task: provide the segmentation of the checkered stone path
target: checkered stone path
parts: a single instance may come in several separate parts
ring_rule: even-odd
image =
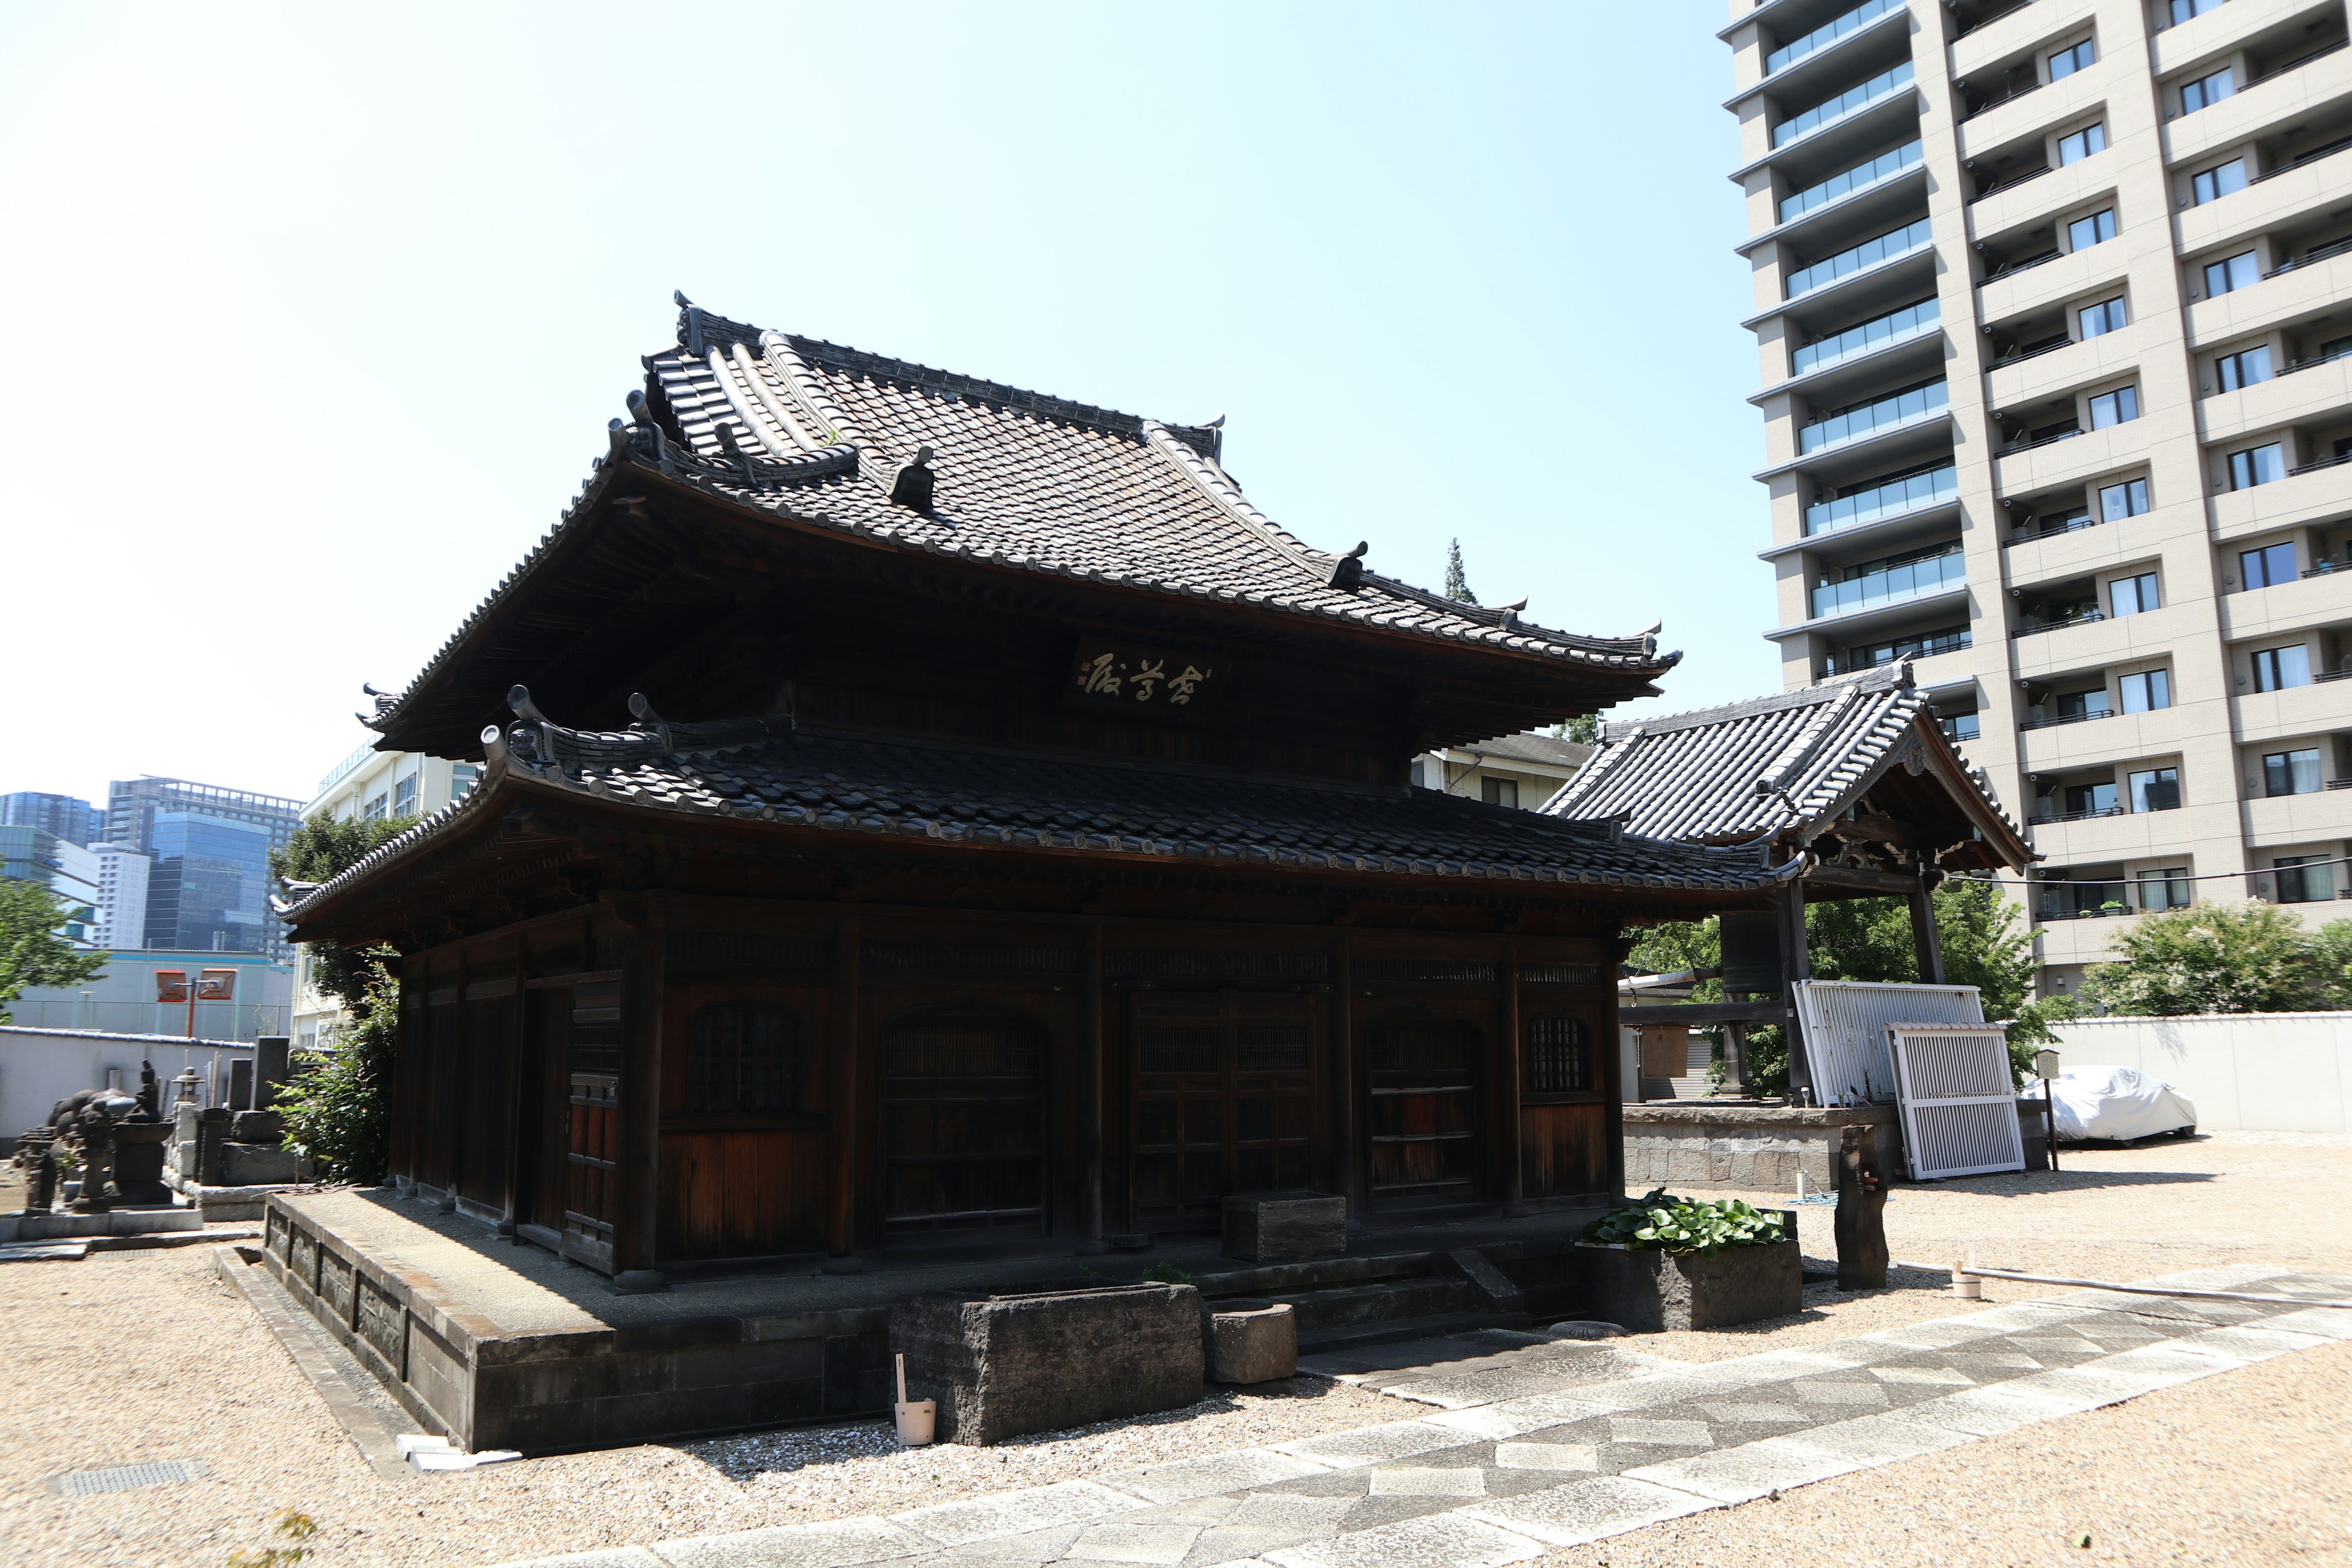
[[[1023,1568],[1048,1563],[1140,1565],[1144,1568],[1496,1568],[1663,1521],[1983,1439],[2294,1352],[2352,1340],[2352,1310],[2083,1291],[1802,1348],[1696,1365],[1611,1352],[1594,1357],[1595,1380],[1574,1384],[1571,1358],[1548,1353],[1527,1360],[1516,1387],[1509,1357],[1488,1357],[1473,1375],[1487,1401],[1465,1405],[1462,1381],[1439,1378],[1422,1398],[1438,1411],[1425,1417],[878,1517],[701,1537],[508,1564],[509,1568]],[[2344,1299],[2352,1280],[2241,1267],[2167,1277],[2154,1283]]]

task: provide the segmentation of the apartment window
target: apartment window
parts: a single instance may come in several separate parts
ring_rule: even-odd
[[[2159,767],[2132,772],[2127,776],[2131,812],[2141,813],[2176,809],[2180,805],[2178,767]]]
[[[2105,149],[2108,142],[2103,122],[2095,122],[2081,130],[2061,138],[2057,145],[2059,165],[2063,167],[2083,160]]]
[[[2282,479],[2286,476],[2283,443],[2271,443],[2262,447],[2231,454],[2229,458],[2230,487],[2234,491]]]
[[[2215,362],[2216,383],[2220,391],[2227,393],[2272,379],[2273,374],[2270,349],[2264,345],[2221,356]]]
[[[2112,207],[2074,221],[2068,226],[2068,250],[2078,251],[2113,238],[2116,232],[2116,214]]]
[[[2168,709],[2171,704],[2168,670],[2158,669],[2125,675],[2116,683],[2124,712],[2127,714]]]
[[[2261,588],[2294,581],[2297,575],[2296,552],[2292,542],[2281,542],[2240,552],[2239,560],[2242,585],[2247,589]]]
[[[2097,58],[2095,39],[2085,39],[2068,48],[2058,51],[2048,58],[2049,80],[2054,82],[2095,64]]]
[[[2078,721],[2108,716],[2111,711],[2107,691],[2103,687],[2084,691],[2058,694],[2055,699],[2056,716],[2063,721],[2070,720]]]
[[[2144,478],[2130,480],[2100,489],[2097,493],[2102,520],[2110,522],[2144,513],[2149,510],[2147,481]]]
[[[2327,900],[2334,897],[2334,879],[2331,868],[2324,863],[2325,858],[2317,856],[2294,856],[2275,858],[2273,864],[2277,881],[2277,902],[2293,903]]]
[[[2110,601],[2113,614],[2119,617],[2152,611],[2159,607],[2158,574],[2151,572],[2115,580],[2110,584]]]
[[[2179,25],[2216,9],[2222,4],[2224,0],[2170,0],[2170,19],[2173,25]]]
[[[469,791],[478,777],[479,772],[478,766],[467,763],[453,764],[452,773],[452,800],[461,797]]]
[[[1518,805],[1518,785],[1516,780],[1488,776],[1481,779],[1481,792],[1484,802],[1488,805],[1515,808]]]
[[[2279,647],[2254,651],[2251,659],[2255,689],[2266,692],[2306,686],[2311,683],[2307,647],[2298,643]]]
[[[1966,713],[1943,718],[1939,722],[1948,739],[1956,742],[1977,740],[1980,737],[1980,714]]]
[[[2320,345],[2317,357],[2323,361],[2328,361],[2352,353],[2352,334],[2323,342]]]
[[[2249,250],[2207,265],[2203,269],[2205,289],[2208,295],[2217,297],[2249,286],[2260,280],[2260,270],[2255,251]]]
[[[383,819],[387,815],[389,796],[383,794],[378,794],[368,800],[363,811],[364,820],[374,821]]]
[[[2202,205],[2247,187],[2249,182],[2243,158],[2232,160],[2195,174],[2191,182],[2192,205]]]
[[[2092,397],[2089,401],[2090,426],[2094,431],[2137,419],[2139,416],[2136,388],[2127,386]]]
[[[395,781],[390,814],[396,816],[413,816],[416,813],[418,783],[416,774],[412,773]]]
[[[2191,885],[2186,867],[2140,871],[2137,877],[2140,910],[2147,911],[2158,911],[2188,907],[2191,900]]]
[[[2275,797],[2321,792],[2320,752],[2315,747],[2266,754],[2263,758],[2263,787],[2265,797]]]
[[[2124,297],[2118,297],[2082,309],[2078,313],[2079,338],[2086,340],[2117,331],[2128,323]]]
[[[2185,115],[2195,112],[2234,95],[2234,78],[2231,68],[2225,68],[2183,85],[2180,90],[2180,112]]]
[[[2066,816],[2074,816],[2113,815],[2118,811],[2116,785],[2111,781],[2067,786],[2063,792]]]

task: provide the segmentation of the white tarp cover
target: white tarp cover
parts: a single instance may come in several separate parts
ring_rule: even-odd
[[[2171,1084],[2133,1068],[2116,1066],[2086,1066],[2067,1068],[2050,1084],[2058,1134],[2062,1142],[2137,1140],[2194,1127],[2198,1120],[2194,1105]],[[2038,1104],[2043,1094],[2038,1083],[2022,1091],[2020,1098]]]

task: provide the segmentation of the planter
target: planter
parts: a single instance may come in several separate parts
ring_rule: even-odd
[[[1793,1241],[1726,1247],[1710,1254],[1670,1254],[1655,1249],[1632,1250],[1622,1245],[1579,1243],[1570,1257],[1591,1316],[1640,1332],[1731,1326],[1798,1312],[1803,1305],[1800,1243]]]
[[[1202,1396],[1203,1330],[1200,1295],[1191,1285],[1144,1285],[1005,1295],[940,1291],[904,1301],[890,1311],[891,1351],[903,1354],[908,1397],[937,1402],[937,1436],[960,1444],[986,1445],[1012,1436],[1191,1405]]]

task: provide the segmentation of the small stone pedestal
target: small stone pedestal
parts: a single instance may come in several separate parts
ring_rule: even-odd
[[[1199,1400],[1202,1390],[1203,1339],[1200,1297],[1191,1285],[1140,1284],[1095,1289],[1007,1295],[935,1291],[901,1303],[890,1312],[889,1350],[904,1355],[908,1399],[936,1401],[940,1440],[986,1446],[1011,1436],[1186,1405]]]
[[[1290,1304],[1262,1301],[1226,1301],[1206,1312],[1204,1328],[1208,1377],[1215,1382],[1236,1384],[1257,1384],[1293,1376],[1297,1369],[1296,1316]]]
[[[1260,1264],[1301,1262],[1345,1255],[1347,1241],[1346,1199],[1339,1196],[1307,1194],[1228,1197],[1223,1203],[1222,1250],[1228,1257]]]
[[[1667,1254],[1655,1249],[1630,1250],[1621,1245],[1580,1243],[1571,1251],[1572,1265],[1591,1315],[1641,1333],[1729,1326],[1798,1312],[1803,1309],[1800,1244],[1792,1240],[1782,1243],[1725,1247],[1712,1254]]]

